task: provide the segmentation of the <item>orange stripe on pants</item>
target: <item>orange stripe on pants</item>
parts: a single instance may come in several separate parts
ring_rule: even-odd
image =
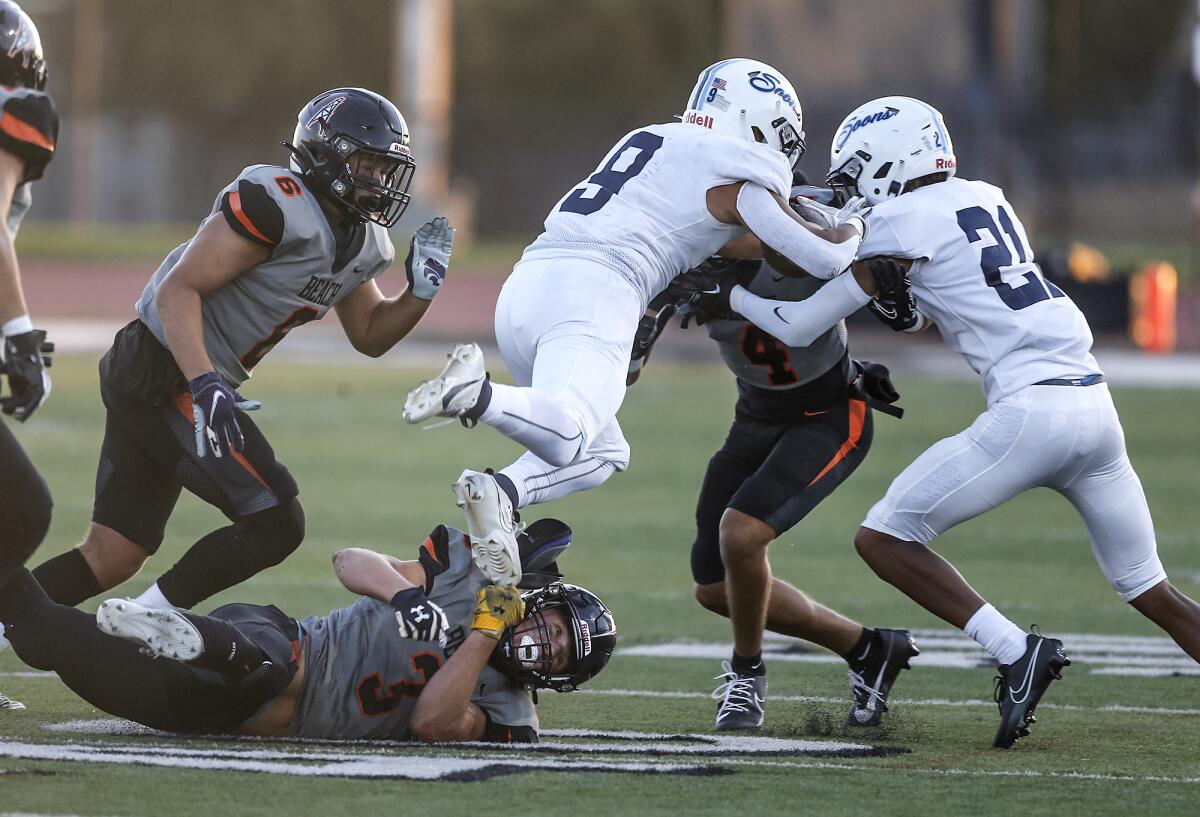
[[[864,401],[851,398],[848,402],[849,412],[849,435],[831,459],[806,487],[810,487],[818,481],[841,461],[849,452],[855,448],[861,436],[866,416],[867,407]]]

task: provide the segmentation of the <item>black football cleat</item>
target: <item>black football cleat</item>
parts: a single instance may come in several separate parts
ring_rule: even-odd
[[[1016,740],[1029,734],[1029,726],[1035,722],[1034,710],[1050,683],[1061,678],[1061,670],[1071,663],[1065,654],[1061,640],[1041,636],[1036,631],[1027,635],[1026,650],[1020,659],[1008,665],[1000,665],[996,679],[995,696],[1000,716],[1000,724],[992,746],[999,748],[1010,748]]]
[[[719,701],[716,720],[716,730],[723,731],[761,728],[764,718],[764,707],[767,690],[767,675],[741,675],[732,668],[730,662],[724,660],[721,665],[723,673],[715,678],[723,682],[711,694],[712,699]]]
[[[901,671],[910,668],[910,659],[920,654],[909,631],[900,629],[876,629],[877,638],[865,654],[848,660],[851,690],[854,701],[846,722],[848,726],[874,726],[879,724],[883,715],[887,710],[887,697],[896,678]]]

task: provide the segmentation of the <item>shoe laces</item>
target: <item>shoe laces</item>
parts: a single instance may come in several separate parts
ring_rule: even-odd
[[[863,676],[851,668],[848,673],[853,697],[860,708],[865,708],[877,703],[882,705],[885,701],[885,697],[877,688],[868,684]]]
[[[752,676],[742,676],[733,670],[729,661],[722,661],[721,666],[724,672],[720,675],[714,676],[714,680],[725,680],[711,694],[712,700],[721,700],[720,713],[731,712],[748,712],[758,707],[757,697],[754,690],[756,677]]]

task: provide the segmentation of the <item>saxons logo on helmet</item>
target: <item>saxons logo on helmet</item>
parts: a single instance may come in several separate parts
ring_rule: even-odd
[[[908,97],[893,96],[873,100],[852,111],[843,121],[831,146],[830,170],[826,180],[842,199],[861,195],[872,205],[905,192],[913,180],[939,173],[955,176],[956,161],[950,137],[940,112],[923,101]]]
[[[699,125],[728,136],[760,142],[783,153],[794,170],[805,150],[802,114],[794,88],[781,73],[767,64],[754,60],[738,58],[718,62],[701,72],[682,117],[683,123]]]
[[[404,118],[391,102],[379,94],[360,88],[338,88],[317,96],[300,111],[292,144],[282,143],[292,152],[291,169],[305,174],[317,190],[333,198],[347,217],[362,221],[372,221],[386,227],[394,225],[410,203],[409,189],[415,169],[409,146],[409,132]]]

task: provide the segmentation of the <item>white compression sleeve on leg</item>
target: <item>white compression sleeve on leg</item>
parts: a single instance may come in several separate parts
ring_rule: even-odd
[[[828,330],[871,300],[871,296],[863,291],[852,273],[840,276],[824,285],[808,298],[800,301],[778,301],[765,299],[751,293],[739,284],[730,294],[730,308],[790,347],[803,347],[810,344]]]
[[[816,235],[801,225],[788,213],[783,210],[778,199],[764,187],[746,181],[742,186],[737,197],[737,210],[747,228],[764,244],[782,255],[813,276],[826,281],[836,276],[848,267],[854,258],[862,236],[836,244]]]
[[[492,384],[492,399],[479,419],[525,447],[540,458],[557,466],[567,465],[577,457],[585,442],[580,424],[560,405],[544,393],[532,388]]]
[[[603,483],[618,470],[616,464],[594,457],[584,457],[563,467],[554,467],[531,453],[527,453],[515,462],[499,471],[512,481],[518,492],[518,507],[553,501],[573,493],[591,489]]]

